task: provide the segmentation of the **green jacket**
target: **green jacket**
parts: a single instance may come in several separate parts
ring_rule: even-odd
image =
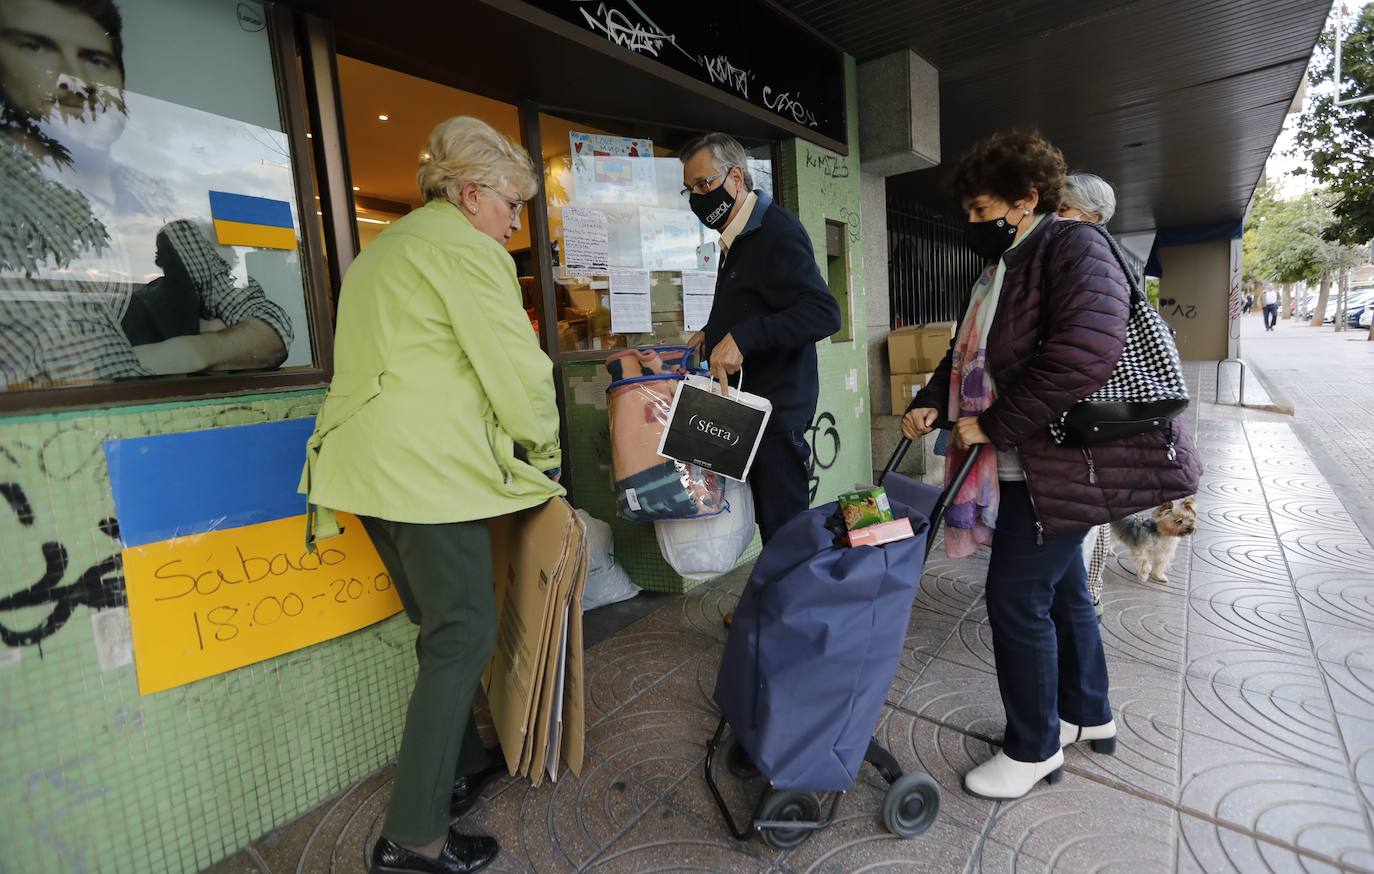
[[[524,310],[512,259],[497,242],[479,231],[450,203],[435,200],[392,224],[351,264],[340,294],[334,356],[336,370],[307,447],[307,460],[300,487],[312,506],[306,541],[339,533],[332,510],[402,522],[445,523],[489,518],[540,505],[565,491],[542,472],[560,467],[559,429],[551,362],[541,349]],[[529,462],[516,459],[515,444],[523,446]]]

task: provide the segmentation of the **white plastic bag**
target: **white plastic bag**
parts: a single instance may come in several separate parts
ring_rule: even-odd
[[[640,590],[632,581],[624,569],[615,561],[612,530],[610,525],[591,516],[583,510],[577,510],[577,514],[584,523],[588,548],[588,568],[582,603],[583,612],[627,600],[636,596]]]
[[[710,580],[733,571],[754,538],[755,520],[752,492],[748,484],[726,479],[724,483],[724,493],[727,509],[718,515],[700,519],[676,520],[661,520],[654,523],[658,543],[664,559],[674,570],[685,578],[696,581]]]

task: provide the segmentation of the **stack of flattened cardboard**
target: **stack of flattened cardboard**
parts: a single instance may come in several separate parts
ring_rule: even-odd
[[[483,682],[509,773],[529,777],[537,787],[546,775],[556,781],[561,759],[575,775],[581,772],[585,745],[582,602],[588,559],[584,525],[564,498],[554,498],[541,507],[490,520],[498,622],[497,642]]]

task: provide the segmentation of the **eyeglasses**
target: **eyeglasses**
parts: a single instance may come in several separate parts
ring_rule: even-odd
[[[490,191],[506,203],[511,212],[512,220],[519,217],[525,205],[524,200],[514,199],[492,186],[482,183],[478,183],[480,187],[484,188]]]
[[[716,181],[724,178],[734,168],[734,164],[726,167],[723,171],[712,176],[701,179],[692,185],[681,189],[680,195],[685,198],[694,193],[702,195],[709,193],[714,186],[713,185]]]

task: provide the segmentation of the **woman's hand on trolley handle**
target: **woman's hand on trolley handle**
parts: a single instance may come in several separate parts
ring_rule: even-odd
[[[938,411],[933,408],[919,407],[907,411],[902,420],[902,432],[907,439],[914,440],[934,430],[939,417]]]
[[[973,444],[990,443],[990,439],[982,429],[977,417],[962,417],[957,420],[952,431],[951,438],[958,449],[969,449]]]

